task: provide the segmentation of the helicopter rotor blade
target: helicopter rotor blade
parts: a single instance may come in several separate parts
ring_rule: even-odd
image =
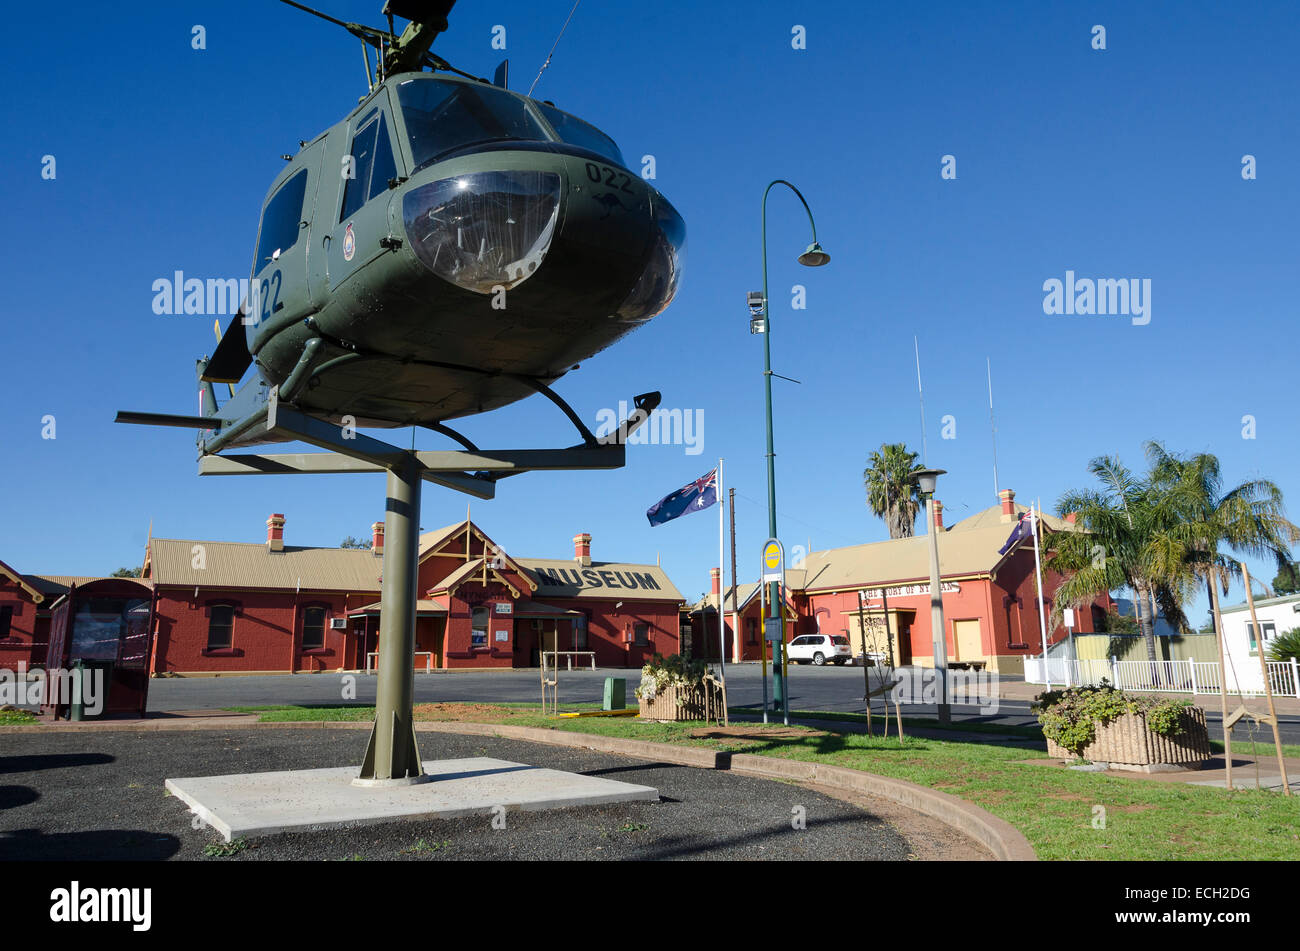
[[[395,38],[392,34],[386,31],[369,27],[356,23],[343,21],[333,17],[293,0],[280,0],[285,4],[316,16],[329,22],[342,27],[365,42],[377,49],[382,50],[385,43],[391,43]]]

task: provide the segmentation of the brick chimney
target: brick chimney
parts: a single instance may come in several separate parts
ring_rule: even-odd
[[[935,516],[935,523],[937,528],[941,530],[944,528],[943,515],[943,506],[941,501],[936,499],[933,501]]]
[[[589,567],[591,564],[591,535],[588,533],[582,533],[574,536],[574,560],[584,567]]]
[[[377,556],[382,556],[384,547],[384,541],[385,523],[381,521],[372,523],[372,553]]]
[[[721,568],[714,568],[710,570],[711,580],[711,593],[715,601],[720,597],[721,589]]]
[[[285,520],[284,514],[274,513],[267,519],[267,547],[270,552],[283,552],[283,535]]]
[[[1076,523],[1077,516],[1077,512],[1071,512],[1066,514],[1065,519],[1066,522],[1072,525]]]
[[[1006,523],[1016,521],[1015,496],[1015,491],[1008,489],[999,491],[999,498],[1001,502],[1001,512],[1000,521]]]

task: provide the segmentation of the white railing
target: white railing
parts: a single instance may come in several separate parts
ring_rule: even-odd
[[[1075,660],[1062,658],[1048,658],[1045,672],[1043,658],[1025,658],[1025,682],[1061,686],[1096,685],[1104,679],[1114,686],[1125,690],[1203,694],[1214,694],[1220,691],[1219,663],[1190,660],[1120,660],[1116,658]],[[1300,662],[1293,660],[1267,663],[1270,687],[1274,695],[1300,698]],[[1240,678],[1234,678],[1230,667],[1227,692],[1239,695],[1264,695],[1262,678],[1249,676],[1256,670],[1253,662],[1249,670],[1240,672]]]
[[[369,674],[374,672],[374,667],[377,662],[379,652],[375,652],[370,652],[366,654],[366,663],[365,672]],[[432,652],[414,652],[414,657],[425,656],[426,658],[425,672],[432,672],[432,661],[434,656]]]
[[[543,672],[551,667],[546,658],[554,658],[556,668],[558,668],[558,657],[564,657],[567,662],[567,669],[572,671],[574,657],[586,656],[590,662],[591,671],[596,671],[595,656],[594,651],[546,651],[541,654]]]

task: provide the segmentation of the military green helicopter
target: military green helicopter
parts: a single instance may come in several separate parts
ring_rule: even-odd
[[[336,425],[428,428],[475,447],[445,422],[498,408],[539,392],[555,402],[591,446],[594,436],[549,385],[596,353],[664,311],[676,295],[686,233],[681,216],[659,192],[629,169],[613,139],[552,103],[509,91],[503,63],[492,83],[460,71],[430,51],[456,0],[386,0],[387,31],[349,23],[283,0],[347,29],[365,44],[368,92],[341,121],[301,146],[275,178],[263,203],[248,295],[210,358],[198,361],[200,416],[121,412],[117,421],[199,428],[199,455],[286,438],[258,425],[269,402]],[[652,412],[660,394],[636,396],[637,407]],[[231,397],[218,408],[217,383],[230,384]],[[409,21],[399,35],[393,17]],[[234,392],[252,366],[257,373]]]

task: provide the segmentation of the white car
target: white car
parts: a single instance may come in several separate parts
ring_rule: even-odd
[[[789,660],[796,663],[810,663],[821,666],[829,661],[840,666],[851,659],[852,653],[848,637],[843,635],[808,634],[795,637],[787,646]]]

